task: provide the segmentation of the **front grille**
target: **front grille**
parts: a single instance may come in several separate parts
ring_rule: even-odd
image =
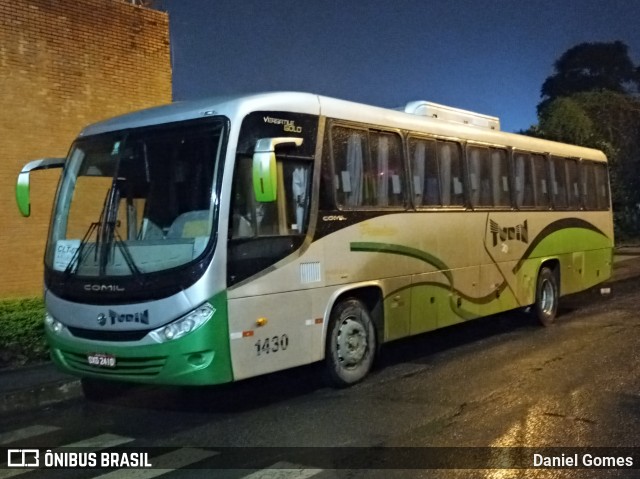
[[[94,340],[119,342],[120,341],[137,341],[146,336],[149,331],[147,330],[123,331],[109,331],[93,330],[74,327],[68,327],[71,334],[76,337],[85,339]]]
[[[60,352],[64,360],[69,367],[79,372],[88,372],[95,373],[107,376],[141,376],[150,377],[155,376],[160,373],[166,362],[166,356],[148,357],[124,357],[116,356],[116,363],[115,367],[102,367],[90,365],[88,362],[87,355],[61,350]]]

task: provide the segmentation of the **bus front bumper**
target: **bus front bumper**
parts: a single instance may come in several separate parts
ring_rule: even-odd
[[[211,321],[184,337],[163,343],[143,344],[88,340],[56,334],[45,329],[52,359],[60,369],[75,376],[127,382],[164,385],[210,385],[231,382],[233,378],[229,349],[229,336],[225,329]]]

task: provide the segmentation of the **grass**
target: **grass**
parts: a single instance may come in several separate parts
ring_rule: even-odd
[[[39,298],[26,298],[22,299],[10,299],[0,300],[0,367],[15,366],[44,361],[48,359],[48,349],[44,337],[44,326],[43,322],[45,311],[43,300]]]

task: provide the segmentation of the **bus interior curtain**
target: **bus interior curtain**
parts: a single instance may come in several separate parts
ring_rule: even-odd
[[[471,197],[471,201],[473,205],[478,205],[480,198],[480,175],[481,171],[480,162],[480,151],[477,149],[472,149],[470,157],[470,177]]]
[[[516,173],[515,178],[516,182],[516,202],[519,207],[523,204],[524,195],[525,157],[522,155],[517,155],[516,158]]]
[[[363,159],[362,138],[360,134],[354,133],[349,138],[347,146],[347,174],[349,178],[349,188],[344,188],[345,194],[345,205],[351,207],[359,206],[362,204],[363,184]]]
[[[558,195],[558,183],[556,175],[556,165],[552,158],[550,165],[550,185],[551,195],[554,199],[554,201],[558,201],[557,197]]]
[[[377,202],[377,206],[388,206],[389,202],[389,196],[388,192],[389,188],[389,140],[385,135],[380,135],[378,138],[377,165],[378,179],[377,191],[378,189]]]
[[[423,201],[425,178],[426,146],[424,142],[421,141],[416,143],[414,154],[414,172],[413,178],[415,199],[417,205],[422,205]]]
[[[447,144],[441,144],[438,157],[440,167],[441,183],[441,192],[442,196],[441,201],[444,206],[451,205],[451,191],[452,187],[451,162],[452,164],[451,146]]]
[[[298,233],[302,233],[306,222],[306,212],[308,184],[308,169],[304,167],[298,167],[294,169],[292,177],[292,189],[294,197],[294,201],[296,206],[296,228]]]
[[[506,185],[503,185],[502,176],[502,157],[499,151],[493,151],[491,154],[491,186],[492,206],[498,206],[502,205],[503,189]],[[506,196],[506,191],[503,192]]]

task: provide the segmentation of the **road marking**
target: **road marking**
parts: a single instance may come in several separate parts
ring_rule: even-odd
[[[57,451],[61,451],[65,448],[85,448],[82,452],[93,452],[127,443],[135,439],[107,433],[80,441],[64,445],[53,450]],[[37,470],[42,470],[35,468],[29,468],[7,469],[7,463],[5,462],[0,465],[0,479],[6,479],[20,475]],[[41,455],[41,464],[44,463]]]
[[[154,469],[121,469],[98,476],[92,479],[151,479],[161,475],[169,473],[189,465],[219,454],[218,452],[195,448],[182,448],[166,454],[151,458],[150,461],[153,465]]]
[[[307,469],[300,465],[284,462],[278,462],[266,469],[263,469],[242,477],[241,479],[306,479],[323,472],[323,469]]]
[[[38,425],[34,425],[28,427],[0,434],[0,444],[4,445],[13,442],[41,435],[54,431],[58,430],[61,428],[53,426]]]

